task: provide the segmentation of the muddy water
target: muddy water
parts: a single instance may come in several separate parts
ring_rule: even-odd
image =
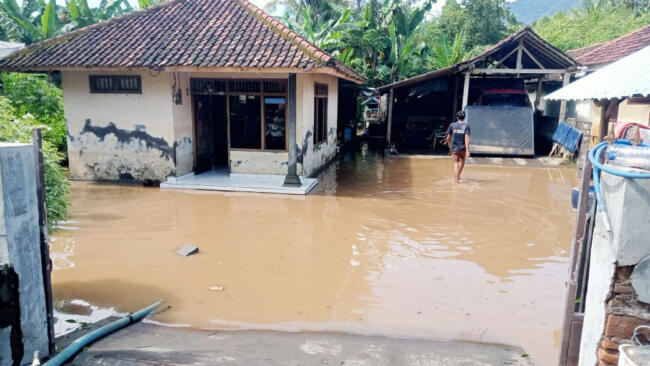
[[[555,363],[573,217],[569,193],[574,184],[575,170],[469,165],[461,185],[452,184],[450,159],[382,158],[364,151],[335,164],[322,174],[318,190],[308,197],[194,192],[76,182],[72,186],[71,230],[60,231],[52,248],[56,270],[53,275],[55,301],[60,310],[75,313],[74,305],[87,303],[124,312],[132,311],[163,297],[172,308],[154,317],[158,322],[204,328],[227,329],[325,330],[444,339],[460,339],[522,345],[542,365]],[[185,243],[200,246],[200,255],[180,257],[173,252]],[[210,290],[223,285],[223,291]]]

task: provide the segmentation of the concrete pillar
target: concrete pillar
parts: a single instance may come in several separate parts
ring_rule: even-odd
[[[598,349],[604,336],[614,343],[617,339],[629,339],[631,334],[627,333],[637,324],[650,324],[650,312],[643,309],[650,309],[650,304],[643,304],[642,291],[631,288],[628,279],[621,281],[625,277],[629,277],[630,267],[637,273],[637,269],[650,255],[650,227],[648,223],[650,208],[650,179],[630,179],[601,173],[601,191],[606,205],[611,227],[609,233],[605,228],[603,215],[599,212],[596,219],[589,263],[589,272],[584,319],[580,349],[580,366],[596,366],[601,355],[616,352]],[[645,278],[642,283],[633,283],[638,289],[649,286],[650,278]],[[631,168],[615,167],[622,170],[639,171]]]
[[[559,122],[564,122],[566,118],[566,112],[567,102],[566,100],[562,100],[560,105],[559,118]],[[566,72],[563,76],[563,87],[567,86],[570,82],[570,78],[571,74]]]
[[[285,178],[284,184],[291,186],[301,186],[301,182],[300,178],[297,174],[297,157],[298,151],[296,133],[297,105],[297,75],[293,73],[289,75],[288,107],[289,109],[288,138],[288,172]]]
[[[463,90],[463,96],[462,109],[464,110],[468,104],[468,100],[470,83],[470,74],[469,72],[465,73],[465,74]]]
[[[11,365],[16,361],[17,352],[7,353],[3,351],[10,348],[13,352],[17,346],[15,337],[17,331],[14,327],[19,326],[22,348],[20,364],[31,363],[34,351],[39,351],[41,356],[48,356],[48,325],[40,249],[39,212],[36,185],[36,177],[34,147],[29,144],[0,143],[0,267],[16,273],[18,285],[18,306],[20,314],[20,321],[5,325],[0,319],[0,366]],[[14,340],[11,336],[13,330]]]

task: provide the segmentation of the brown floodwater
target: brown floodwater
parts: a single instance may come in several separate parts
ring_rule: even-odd
[[[334,164],[321,174],[318,189],[307,197],[275,195],[162,190],[153,188],[73,182],[70,222],[57,235],[51,249],[55,267],[52,277],[55,303],[60,312],[82,314],[110,307],[119,312],[131,312],[162,298],[172,307],[153,318],[162,323],[212,329],[266,329],[286,331],[335,331],[366,334],[493,342],[522,346],[541,366],[555,363],[574,215],[570,205],[570,192],[575,183],[575,170],[566,168],[538,168],[468,165],[461,185],[452,184],[450,159],[410,157],[385,158],[364,150]],[[189,257],[176,256],[175,250],[186,243],[200,247],[200,254]]]

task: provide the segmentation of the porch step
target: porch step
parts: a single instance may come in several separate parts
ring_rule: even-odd
[[[230,174],[220,171],[211,171],[196,175],[190,174],[177,178],[171,177],[159,185],[161,189],[180,189],[203,190],[265,193],[303,195],[307,194],[319,183],[316,178],[301,178],[303,184],[299,187],[290,187],[284,186],[284,175],[246,174]]]

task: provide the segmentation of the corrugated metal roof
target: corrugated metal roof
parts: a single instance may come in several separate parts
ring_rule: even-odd
[[[634,96],[650,96],[650,45],[601,69],[560,89],[553,93],[544,97],[544,99],[555,100],[581,100],[622,98]]]

